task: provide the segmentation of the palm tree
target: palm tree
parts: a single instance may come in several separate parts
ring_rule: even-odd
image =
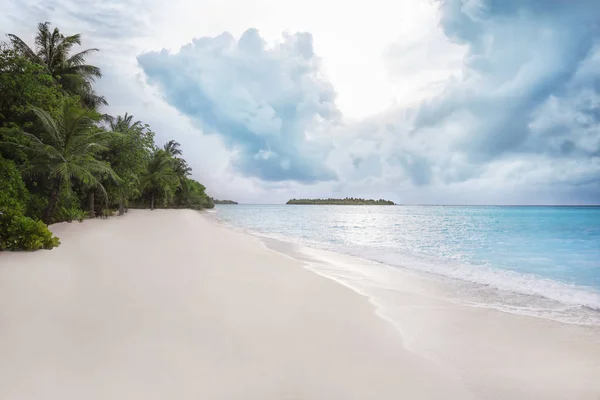
[[[100,51],[95,48],[87,49],[72,55],[69,54],[74,45],[81,45],[81,34],[65,36],[56,27],[51,31],[49,22],[38,23],[38,32],[35,39],[35,51],[16,35],[8,34],[14,48],[31,61],[44,66],[50,75],[69,93],[79,95],[84,105],[94,109],[108,104],[103,96],[96,95],[92,87],[92,83],[102,76],[100,69],[95,66],[85,64],[85,58],[93,52]]]
[[[116,192],[119,205],[119,215],[123,215],[125,211],[125,202],[128,198],[139,186],[139,178],[138,173],[136,173],[126,166],[122,166],[124,162],[130,164],[135,161],[135,157],[131,157],[131,153],[127,153],[127,150],[131,150],[130,142],[143,128],[142,123],[140,120],[133,122],[133,115],[125,113],[124,117],[120,115],[116,117],[108,116],[107,120],[111,131],[115,133],[115,141],[111,144],[108,156],[111,163],[117,171],[121,170],[120,173],[122,179],[117,186]]]
[[[173,169],[177,176],[181,179],[182,179],[190,175],[191,175],[192,169],[192,168],[188,166],[187,161],[181,158],[174,158],[173,161]]]
[[[164,145],[164,149],[167,154],[172,157],[179,155],[182,155],[182,151],[180,148],[180,144],[174,140],[171,140]]]
[[[126,112],[124,116],[117,116],[117,118],[109,117],[109,126],[113,132],[119,132],[124,133],[132,129],[136,129],[141,127],[142,123],[141,121],[137,121],[132,123],[133,115],[130,115]]]
[[[172,157],[164,149],[157,149],[148,163],[147,172],[143,174],[140,180],[140,190],[149,192],[151,196],[151,202],[150,207],[152,211],[155,207],[155,198],[156,194],[162,193],[167,199],[179,184],[179,180],[178,177],[173,169]]]
[[[42,175],[48,178],[50,185],[48,204],[43,214],[42,220],[47,224],[51,222],[55,212],[60,188],[65,187],[70,190],[73,181],[77,181],[87,187],[99,189],[107,200],[106,191],[100,182],[99,176],[107,176],[115,180],[119,179],[108,163],[98,160],[95,156],[98,152],[108,150],[104,143],[106,139],[106,132],[98,130],[95,125],[98,115],[94,112],[66,102],[58,119],[54,120],[50,114],[40,108],[32,107],[33,111],[43,126],[43,134],[39,137],[33,134],[25,132],[20,132],[31,140],[29,145],[19,145],[29,153],[30,159],[30,165],[24,172],[25,174]]]

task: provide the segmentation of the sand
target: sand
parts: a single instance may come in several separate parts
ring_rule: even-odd
[[[335,262],[357,262],[348,258],[333,256],[330,264],[319,271],[311,257],[285,250],[293,258],[264,245],[258,238],[221,226],[209,214],[183,210],[132,211],[123,217],[51,226],[64,243],[57,249],[32,253],[0,253],[0,400],[27,399],[367,399],[600,399],[600,345],[595,334],[544,320],[454,304],[439,297],[435,289],[407,275],[394,284],[405,305],[397,309],[376,308],[367,297],[335,281],[319,275],[326,268],[335,268]],[[395,326],[377,314],[396,320]]]
[[[406,349],[454,371],[478,399],[542,399],[546,400],[585,399],[600,400],[600,326],[567,324],[548,319],[505,312],[476,303],[472,297],[457,300],[457,284],[444,278],[389,266],[349,256],[278,241],[266,240],[267,245],[304,260],[310,269],[350,287],[371,299],[377,305],[377,313],[394,324],[400,333]]]
[[[302,263],[268,249],[257,239],[221,226],[195,211],[133,211],[121,218],[52,225],[52,230],[62,239],[62,245],[50,251],[0,254],[0,400],[48,399],[262,399],[467,399],[474,398],[455,373],[405,349],[400,336],[393,326],[377,316],[368,300],[343,286],[303,268]]]

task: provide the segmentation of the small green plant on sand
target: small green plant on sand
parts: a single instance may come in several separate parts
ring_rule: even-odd
[[[79,222],[83,222],[83,221],[87,216],[86,212],[75,207],[66,208],[68,207],[63,207],[59,210],[58,217],[59,219],[70,223],[75,220]]]
[[[115,215],[116,211],[111,209],[105,209],[103,210],[102,211],[101,218],[105,219],[109,217],[111,217]]]
[[[29,251],[41,249],[52,249],[60,244],[60,240],[52,234],[52,233],[42,221],[36,221],[28,217],[10,212],[3,212],[0,216],[0,250],[25,250]]]

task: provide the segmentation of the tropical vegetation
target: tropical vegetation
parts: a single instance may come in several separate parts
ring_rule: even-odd
[[[238,203],[238,202],[230,200],[223,200],[213,199],[213,203],[216,204],[222,204],[237,205]]]
[[[156,145],[155,134],[150,127],[129,114],[113,116],[106,114],[103,109],[109,102],[94,90],[94,82],[102,76],[100,68],[89,64],[86,59],[99,49],[74,50],[83,43],[80,34],[66,35],[48,22],[39,23],[33,47],[11,33],[0,47],[0,250],[32,250],[53,248],[61,243],[47,228],[50,223],[80,221],[89,218],[122,215],[131,207],[156,208],[210,208],[214,206],[203,185],[191,178],[192,171],[185,159],[180,144],[173,139],[162,145]]]
[[[371,199],[355,198],[351,197],[347,197],[342,199],[331,198],[323,199],[293,199],[289,200],[286,204],[291,205],[395,205],[395,203],[391,201],[382,199],[375,200]]]

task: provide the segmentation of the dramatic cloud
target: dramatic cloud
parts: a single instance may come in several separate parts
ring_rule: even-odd
[[[435,183],[442,185],[484,178],[492,185],[508,185],[518,181],[525,188],[554,186],[586,186],[586,192],[600,194],[600,41],[600,15],[593,1],[528,1],[482,0],[476,1],[446,0],[440,2],[441,27],[449,39],[467,49],[461,76],[449,81],[443,93],[415,107],[415,119],[394,124],[403,140],[396,152],[399,165],[416,185]]]
[[[583,78],[576,73],[594,56],[594,47],[598,42],[600,16],[594,3],[587,1],[516,1],[496,0],[463,2],[459,0],[442,1],[441,10],[441,22],[445,33],[451,39],[468,46],[463,79],[449,87],[443,96],[422,107],[416,123],[418,128],[438,127],[447,122],[458,122],[461,127],[461,138],[456,143],[461,147],[470,146],[473,157],[490,158],[512,151],[540,152],[548,150],[550,134],[538,131],[535,136],[530,125],[537,118],[544,118],[540,109],[543,104],[554,99],[567,99],[583,89],[581,84],[593,86],[593,76],[587,76],[586,82],[573,82]],[[578,106],[569,100],[570,106]]]
[[[335,179],[335,175],[324,163],[329,147],[327,139],[318,135],[329,122],[335,122],[340,116],[335,104],[335,93],[332,86],[320,74],[320,59],[314,54],[311,34],[285,35],[284,40],[272,48],[268,47],[255,29],[248,29],[237,42],[228,32],[214,38],[195,39],[175,54],[165,50],[139,55],[138,60],[150,83],[159,87],[166,100],[180,111],[195,120],[206,132],[220,134],[235,153],[234,162],[240,173],[271,181],[292,180],[306,182]]]
[[[155,128],[158,143],[174,138],[182,143],[196,178],[206,183],[213,195],[254,202],[281,202],[290,197],[346,196],[386,197],[404,203],[599,203],[600,199],[600,20],[597,1],[585,0],[375,0],[371,3],[355,3],[283,0],[267,4],[261,0],[230,0],[226,8],[217,0],[174,0],[170,2],[131,0],[95,2],[68,0],[6,0],[0,18],[0,30],[21,35],[31,42],[36,21],[50,20],[67,33],[82,32],[85,46],[103,49],[90,60],[107,74],[96,86],[111,101],[110,114],[132,113]],[[357,30],[355,21],[362,19],[369,22]],[[337,16],[343,6],[346,18]],[[287,32],[308,31],[312,33],[283,34]]]

